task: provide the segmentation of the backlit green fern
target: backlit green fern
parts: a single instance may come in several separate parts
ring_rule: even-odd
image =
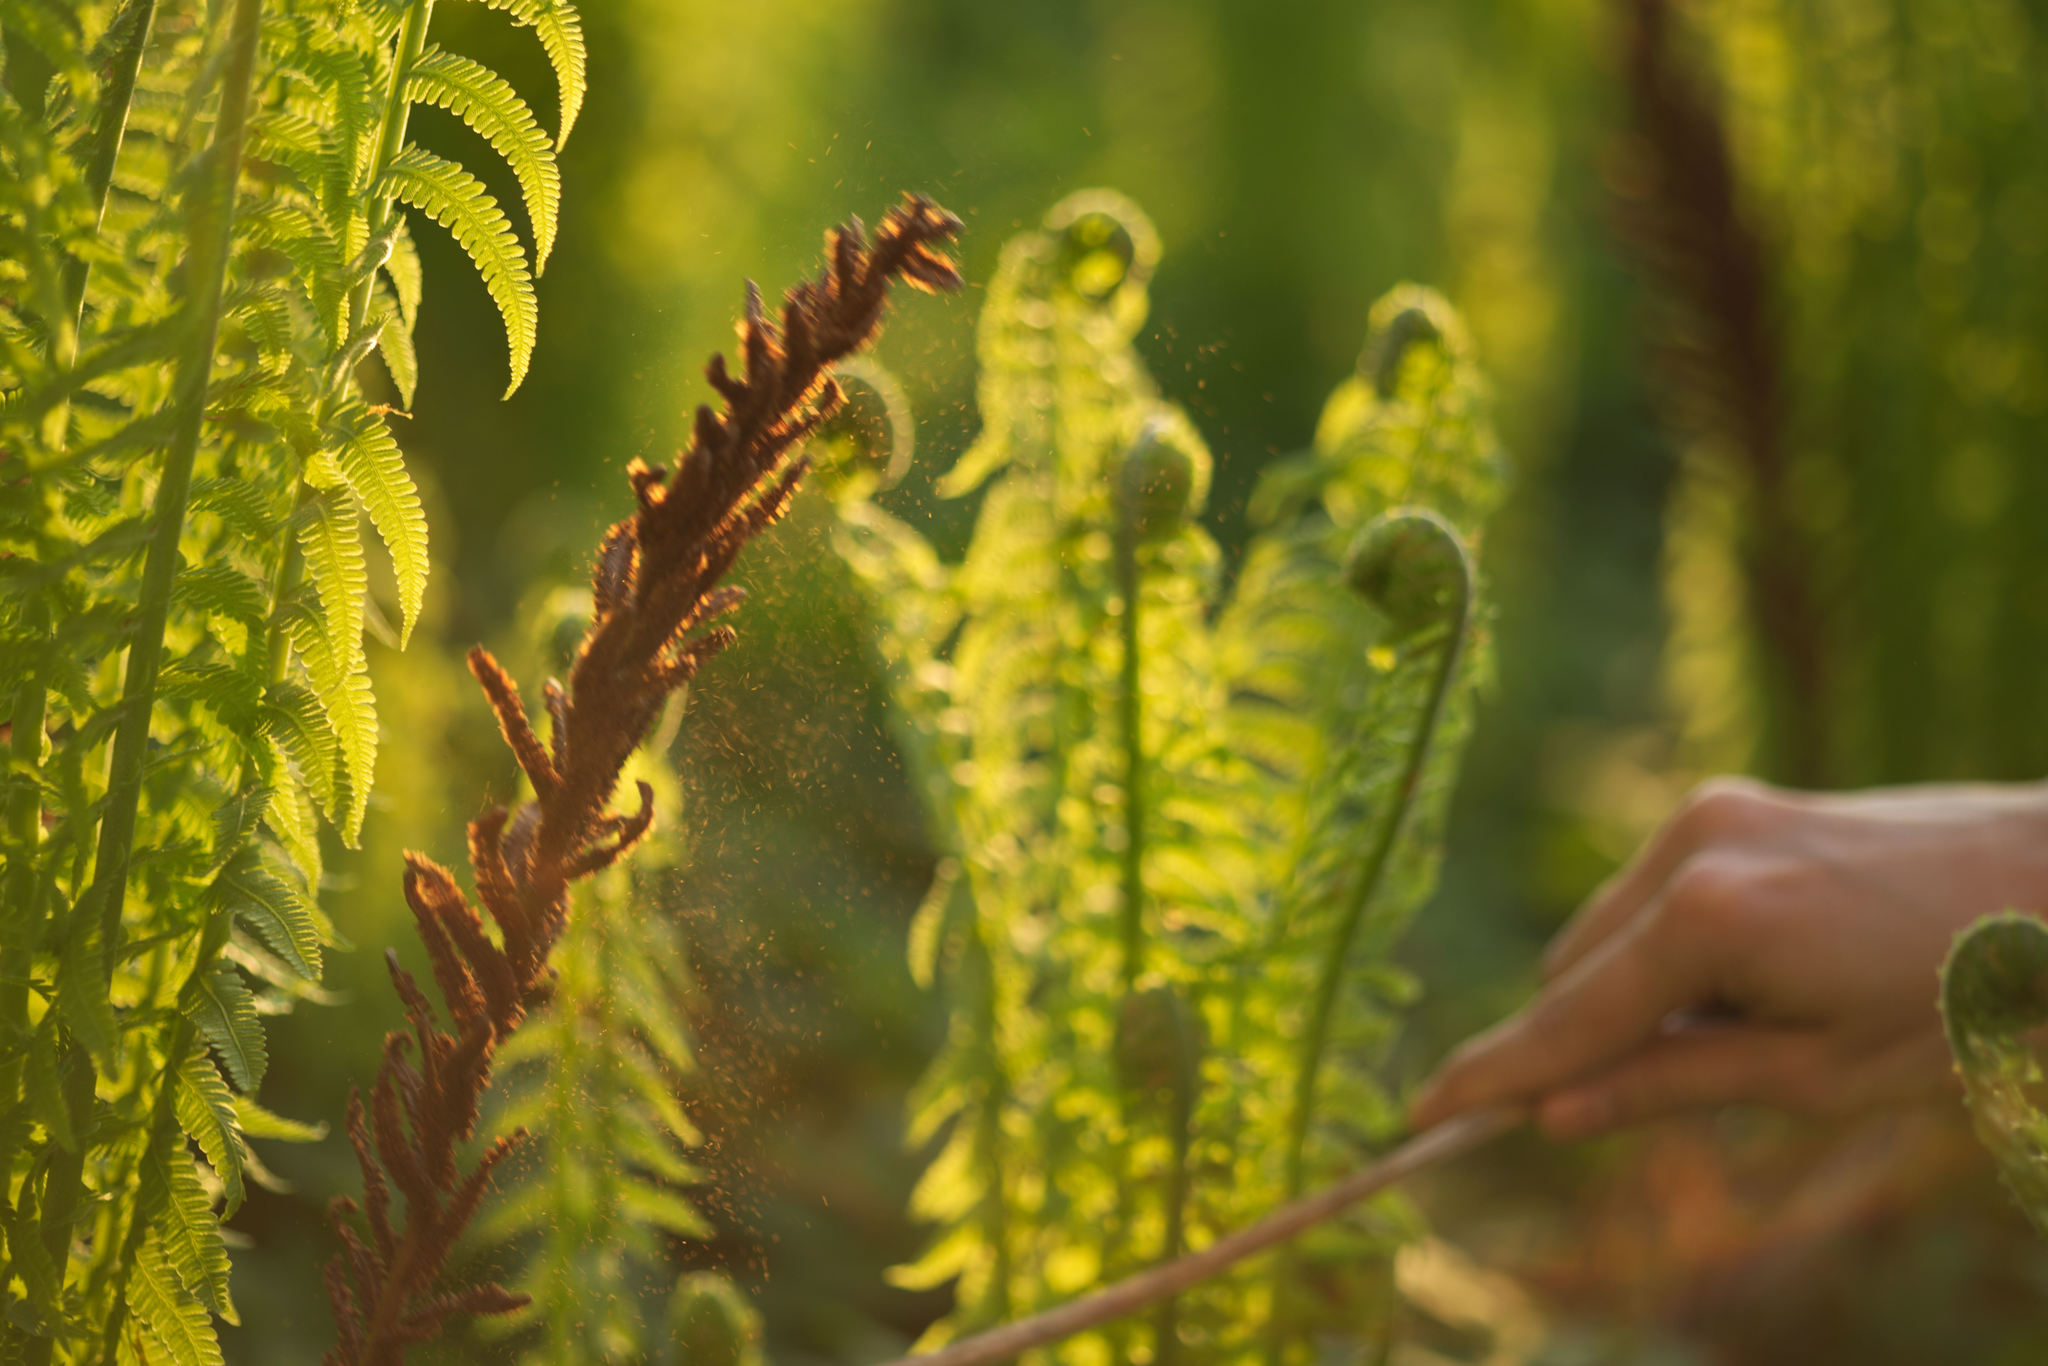
[[[1430,892],[1446,798],[1486,651],[1470,553],[1499,488],[1501,461],[1460,324],[1434,294],[1404,286],[1375,307],[1360,371],[1331,396],[1311,451],[1271,470],[1253,503],[1259,531],[1228,593],[1219,550],[1197,523],[1211,460],[1187,415],[1161,398],[1133,348],[1159,246],[1148,220],[1121,197],[1091,191],[1006,246],[980,324],[982,435],[941,485],[956,497],[988,486],[965,561],[950,566],[849,479],[840,498],[839,549],[867,587],[898,732],[946,859],[913,932],[914,969],[941,984],[952,1013],[948,1040],[916,1097],[911,1139],[937,1148],[915,1202],[938,1236],[904,1284],[954,1284],[957,1304],[940,1337],[1032,1311],[1239,1226],[1385,1143],[1400,1123],[1374,1072],[1411,985],[1388,961],[1394,937]],[[1149,1324],[1124,1324],[1058,1348],[1059,1361],[1308,1361],[1322,1342],[1373,1343],[1390,1327],[1386,1261],[1403,1221],[1384,1204],[1332,1228],[1303,1248],[1164,1305]]]
[[[504,82],[427,42],[432,2],[4,0],[0,21],[0,663],[9,731],[0,1030],[0,1161],[6,1162],[3,1354],[31,1361],[219,1361],[211,1318],[234,1319],[220,1221],[242,1200],[247,1139],[314,1136],[256,1105],[267,1055],[259,1016],[315,992],[332,931],[316,905],[323,818],[352,844],[367,807],[378,736],[362,636],[384,615],[368,594],[363,522],[391,556],[401,643],[422,610],[428,539],[419,499],[363,363],[377,353],[402,404],[412,402],[420,274],[401,204],[444,222],[475,260],[505,318],[516,385],[534,342],[534,297],[525,248],[473,176],[407,142],[411,104],[443,104],[486,135],[514,167],[543,258],[559,194],[551,141]],[[557,70],[565,133],[583,92],[582,45],[573,10],[551,0],[504,5],[538,32]]]

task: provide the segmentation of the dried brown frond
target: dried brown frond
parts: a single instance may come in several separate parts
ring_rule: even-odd
[[[1781,778],[1810,786],[1825,780],[1825,638],[1813,555],[1795,515],[1786,441],[1782,361],[1771,303],[1770,255],[1763,236],[1745,212],[1726,130],[1716,108],[1674,53],[1670,0],[1618,0],[1625,26],[1624,75],[1632,122],[1611,163],[1617,225],[1653,291],[1653,330],[1663,401],[1670,421],[1687,436],[1705,438],[1740,465],[1751,502],[1745,554],[1750,612],[1780,704],[1776,740]]]
[[[879,328],[891,280],[933,290],[958,288],[960,275],[940,247],[958,232],[959,221],[927,199],[908,195],[869,238],[857,218],[827,234],[825,274],[790,289],[774,322],[751,283],[740,338],[745,375],[735,378],[717,356],[706,371],[724,406],[697,410],[691,443],[669,470],[636,462],[627,470],[637,507],[604,536],[593,571],[594,614],[565,687],[550,680],[544,692],[552,734],[544,746],[530,724],[516,684],[484,649],[472,649],[468,661],[535,796],[512,812],[494,806],[470,823],[467,839],[479,913],[450,872],[420,855],[408,854],[404,889],[450,1022],[450,1032],[416,981],[389,957],[392,978],[412,1029],[389,1035],[367,1108],[352,1096],[346,1129],[364,1176],[365,1208],[339,1201],[332,1216],[344,1251],[328,1267],[327,1284],[339,1330],[329,1366],[394,1366],[410,1344],[433,1338],[450,1317],[512,1312],[527,1300],[492,1283],[451,1289],[440,1281],[446,1257],[487,1191],[491,1173],[524,1134],[498,1138],[465,1173],[457,1149],[473,1135],[495,1048],[548,992],[549,955],[567,920],[569,885],[624,856],[652,826],[654,794],[642,783],[632,813],[609,813],[624,763],[645,737],[669,695],[734,638],[729,626],[707,624],[739,603],[739,590],[718,586],[746,542],[782,514],[807,466],[791,449],[841,402],[828,367],[868,342]],[[402,1219],[392,1218],[391,1188],[405,1197]],[[368,1220],[368,1240],[353,1227],[359,1213]]]

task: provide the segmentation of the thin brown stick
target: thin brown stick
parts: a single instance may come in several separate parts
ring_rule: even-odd
[[[1527,1115],[1520,1107],[1494,1107],[1456,1117],[1411,1139],[1351,1176],[1284,1206],[1251,1225],[1195,1251],[1136,1274],[1092,1294],[1019,1321],[964,1338],[933,1353],[903,1357],[884,1366],[992,1366],[1124,1316],[1217,1276],[1238,1262],[1287,1241],[1362,1200],[1428,1168],[1474,1150],[1520,1125]]]
[[[449,1317],[509,1313],[528,1301],[496,1284],[449,1285],[442,1275],[449,1254],[485,1195],[492,1170],[524,1139],[523,1131],[496,1139],[465,1173],[457,1151],[473,1137],[495,1050],[548,991],[550,954],[566,925],[569,885],[625,855],[652,825],[652,792],[642,783],[633,814],[608,814],[624,766],[673,692],[734,637],[729,627],[707,625],[741,596],[717,585],[747,542],[782,514],[808,465],[791,451],[841,400],[827,369],[873,338],[893,279],[924,289],[957,289],[958,271],[938,247],[958,233],[959,221],[927,199],[908,195],[869,239],[857,218],[827,234],[825,274],[788,291],[778,325],[769,321],[751,283],[741,338],[746,374],[736,379],[716,356],[707,373],[726,406],[698,409],[691,444],[669,473],[636,462],[628,471],[638,509],[606,534],[593,569],[595,613],[564,688],[551,680],[544,692],[553,733],[547,746],[535,735],[514,680],[479,646],[468,660],[535,795],[513,811],[492,807],[468,825],[468,843],[477,898],[499,930],[496,940],[449,870],[409,852],[404,890],[454,1032],[448,1032],[418,981],[386,955],[411,1030],[388,1035],[368,1108],[352,1095],[344,1127],[363,1171],[368,1238],[358,1228],[355,1202],[337,1199],[332,1216],[345,1251],[330,1264],[326,1279],[339,1334],[326,1366],[398,1366],[407,1346],[436,1337]],[[405,1198],[402,1222],[389,1207],[393,1188]]]

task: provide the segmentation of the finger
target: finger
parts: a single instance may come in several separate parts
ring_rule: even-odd
[[[1773,802],[1769,789],[1749,779],[1723,778],[1701,784],[1622,870],[1607,881],[1552,941],[1544,954],[1541,971],[1546,981],[1562,976],[1654,900],[1685,862],[1713,844],[1739,840],[1757,829],[1759,814]]]
[[[1818,1031],[1745,1026],[1713,1026],[1684,1030],[1655,1039],[1603,1071],[1546,1095],[1537,1106],[1538,1122],[1546,1132],[1559,1139],[1585,1138],[1675,1113],[1736,1102],[1757,1102],[1802,1112],[1832,1109],[1832,1070],[1826,1064],[1827,1042]]]
[[[1523,1011],[1464,1045],[1423,1089],[1411,1107],[1410,1120],[1418,1129],[1484,1104],[1532,1098],[1612,1063],[1655,1035],[1669,1014],[1707,999],[1711,957],[1704,947],[1685,944],[1672,932],[1673,918],[1654,909],[1636,918],[1549,985]]]

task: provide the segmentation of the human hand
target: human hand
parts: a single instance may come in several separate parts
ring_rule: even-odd
[[[1952,1075],[1937,1006],[1938,971],[1954,933],[1984,914],[2006,909],[2048,913],[2048,787],[1976,785],[1906,787],[1845,794],[1807,794],[1734,779],[1703,785],[1630,863],[1589,901],[1546,951],[1541,989],[1525,1009],[1457,1049],[1410,1107],[1418,1130],[1483,1104],[1531,1102],[1542,1128],[1559,1138],[1585,1137],[1677,1110],[1755,1100],[1799,1113],[1834,1114],[1937,1092]]]

